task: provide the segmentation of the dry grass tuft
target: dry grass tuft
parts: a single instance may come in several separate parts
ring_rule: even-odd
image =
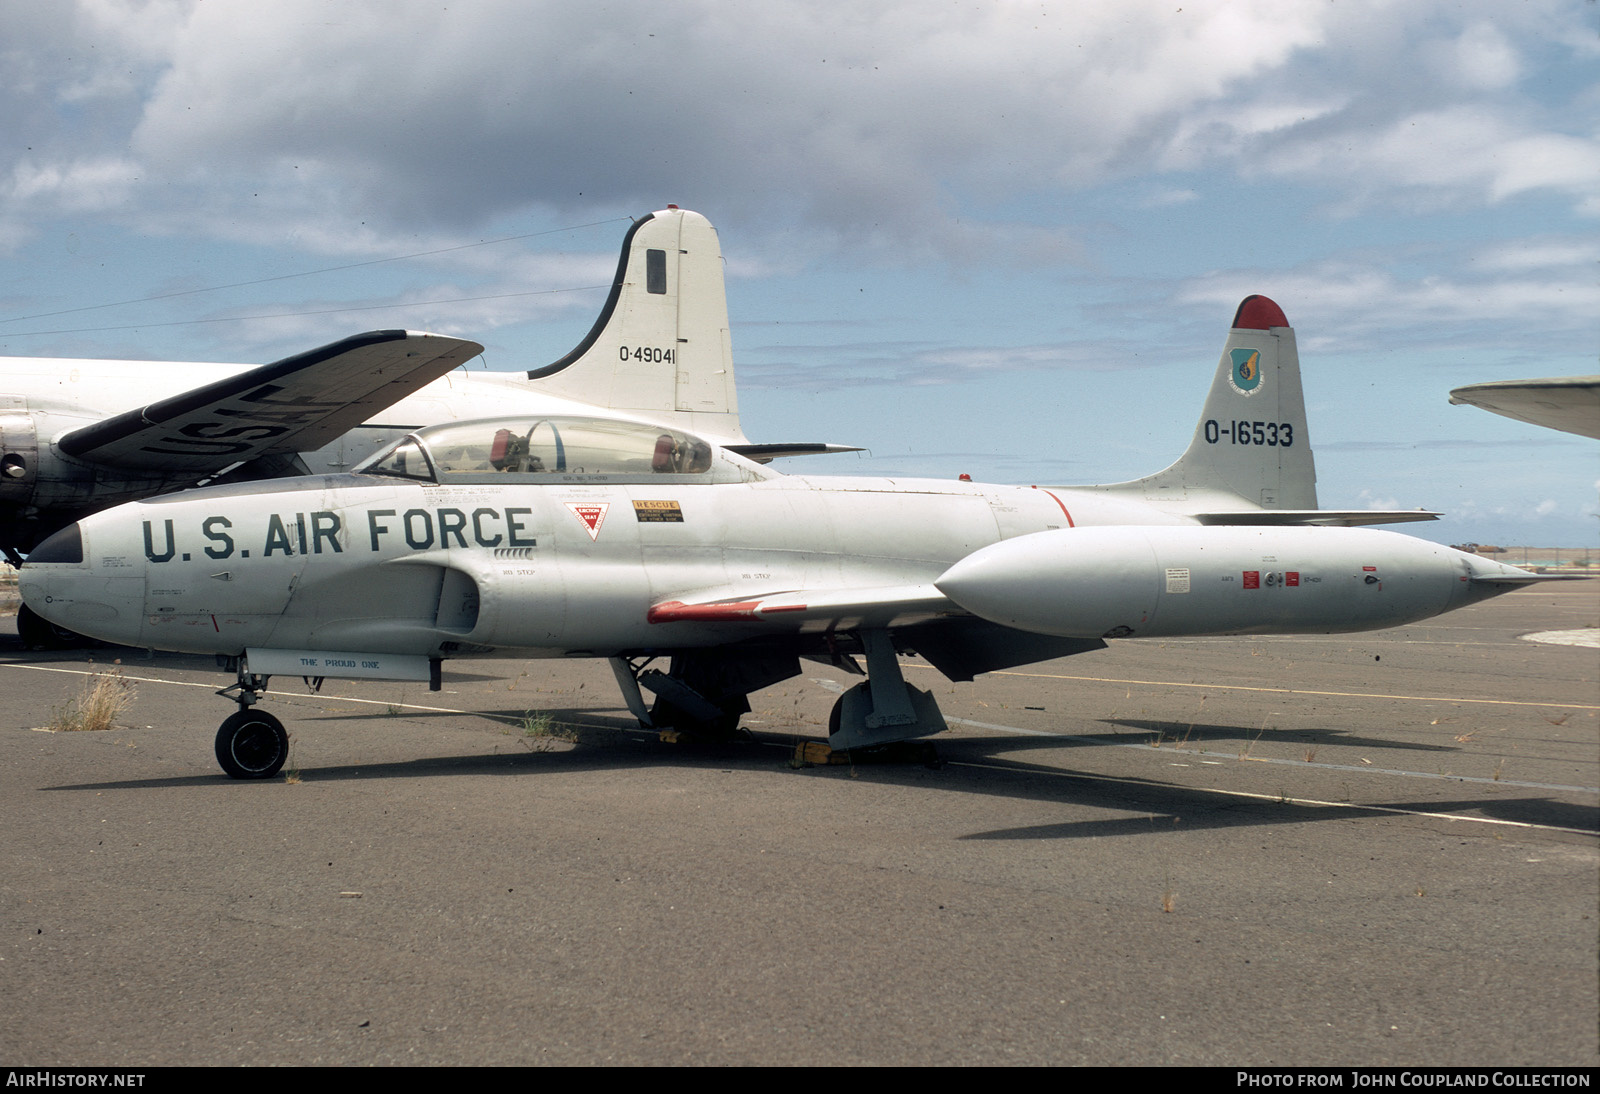
[[[114,728],[117,718],[131,705],[136,693],[134,685],[124,677],[119,668],[87,678],[78,697],[53,710],[51,720],[47,728],[53,732],[102,731]]]
[[[528,710],[519,723],[524,742],[536,751],[553,747],[556,742],[577,743],[579,737],[576,729],[557,722],[547,713],[535,713]]]

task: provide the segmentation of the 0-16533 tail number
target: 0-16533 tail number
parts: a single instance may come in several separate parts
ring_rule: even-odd
[[[1294,423],[1233,420],[1219,423],[1216,419],[1207,419],[1204,424],[1204,437],[1208,444],[1228,443],[1243,446],[1291,447],[1294,442]]]

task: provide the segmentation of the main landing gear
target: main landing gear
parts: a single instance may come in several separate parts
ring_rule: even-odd
[[[887,631],[882,629],[866,629],[858,633],[867,658],[867,680],[845,691],[834,704],[829,718],[829,747],[835,751],[870,749],[935,734],[947,728],[934,695],[905,683],[895,648]]]
[[[671,729],[713,739],[725,738],[737,729],[740,716],[750,710],[748,694],[799,674],[799,658],[793,654],[741,652],[726,648],[673,653],[668,672],[649,667],[653,659],[610,658],[610,663],[629,709],[645,728]],[[942,732],[947,728],[933,694],[906,684],[892,638],[886,629],[876,628],[841,634],[813,656],[861,676],[862,671],[849,650],[866,654],[866,680],[840,695],[829,717],[829,747],[835,751],[873,749]],[[654,693],[656,702],[647,709],[641,689]]]
[[[650,667],[653,658],[638,660],[616,657],[608,659],[628,707],[643,727],[688,733],[704,739],[721,740],[736,734],[741,716],[751,710],[747,695],[799,674],[799,658],[791,655],[695,650],[671,655],[668,672]],[[641,688],[654,694],[655,702],[647,708]]]
[[[628,708],[645,728],[686,733],[712,741],[724,741],[739,731],[739,718],[750,711],[750,694],[800,674],[800,662],[795,656],[717,653],[696,649],[672,655],[666,673],[650,667],[653,656],[631,661],[625,657],[611,657],[611,668]],[[657,698],[648,708],[641,688]]]
[[[287,759],[289,750],[289,735],[280,721],[271,714],[253,709],[268,681],[269,677],[250,674],[240,667],[238,683],[217,693],[225,696],[237,690],[238,711],[223,721],[218,731],[215,744],[215,754],[222,769],[234,779],[269,779],[280,770]]]

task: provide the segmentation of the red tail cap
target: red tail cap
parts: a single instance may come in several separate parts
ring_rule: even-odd
[[[1243,300],[1239,306],[1232,324],[1232,328],[1265,330],[1275,327],[1288,327],[1289,324],[1281,308],[1273,300],[1261,295],[1251,295]]]

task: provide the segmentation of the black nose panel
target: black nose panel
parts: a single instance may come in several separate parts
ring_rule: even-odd
[[[50,536],[27,555],[26,564],[59,563],[81,564],[84,559],[81,533],[78,523],[73,523]]]

